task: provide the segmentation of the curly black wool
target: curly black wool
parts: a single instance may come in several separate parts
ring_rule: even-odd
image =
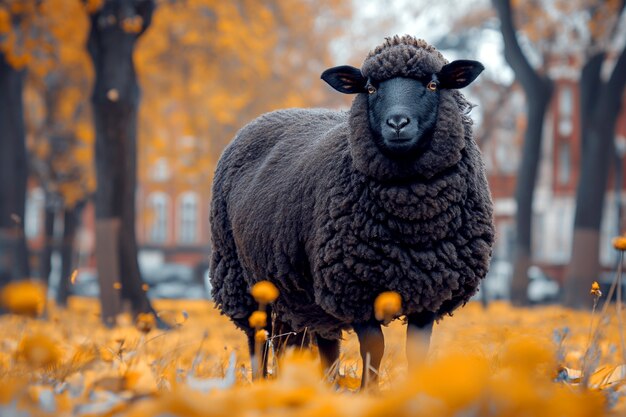
[[[242,129],[221,157],[214,178],[211,214],[213,252],[211,266],[212,293],[218,307],[240,327],[247,329],[247,317],[257,308],[248,290],[258,280],[271,280],[281,292],[273,308],[279,318],[297,331],[305,329],[326,338],[340,338],[341,330],[372,319],[374,298],[383,291],[397,291],[403,299],[403,313],[433,312],[440,318],[471,298],[487,272],[494,236],[491,199],[479,150],[472,138],[471,120],[467,116],[468,104],[457,90],[443,90],[441,94],[437,124],[429,149],[413,160],[393,160],[380,153],[368,128],[366,94],[358,94],[349,112],[322,110],[289,109],[263,115]],[[365,75],[381,80],[397,76],[420,76],[439,71],[446,62],[439,52],[423,41],[406,36],[389,39],[366,57],[362,70]]]

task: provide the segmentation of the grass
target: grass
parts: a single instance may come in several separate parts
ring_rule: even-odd
[[[471,303],[435,325],[429,353],[418,368],[408,376],[405,351],[405,328],[398,319],[385,328],[386,352],[382,365],[379,392],[357,393],[361,368],[356,337],[350,333],[345,334],[342,349],[339,382],[332,386],[322,380],[316,355],[290,353],[284,360],[272,381],[251,382],[246,340],[241,333],[207,301],[158,301],[156,306],[162,318],[175,324],[175,329],[165,333],[151,328],[149,323],[134,323],[124,315],[118,327],[110,330],[100,325],[97,302],[86,299],[71,299],[69,310],[63,310],[50,306],[47,320],[10,315],[0,317],[3,336],[0,342],[0,415],[56,415],[155,416],[159,415],[200,416],[269,415],[326,416],[434,416],[472,415],[501,416],[523,415],[544,416],[600,416],[624,412],[625,408],[621,398],[624,370],[616,312],[611,306],[602,317],[585,312],[567,310],[556,306],[526,309],[514,308],[505,303],[493,303],[486,310],[479,303]],[[589,338],[589,324],[593,322],[594,336]],[[584,363],[587,375],[581,374]]]

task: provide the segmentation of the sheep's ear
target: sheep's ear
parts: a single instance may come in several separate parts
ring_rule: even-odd
[[[484,69],[484,67],[480,62],[471,60],[456,60],[444,66],[437,75],[440,87],[448,89],[457,89],[465,87],[474,81]]]
[[[344,65],[327,69],[322,73],[321,78],[337,91],[347,94],[352,94],[365,92],[366,90],[367,79],[364,77],[359,69],[351,66]]]

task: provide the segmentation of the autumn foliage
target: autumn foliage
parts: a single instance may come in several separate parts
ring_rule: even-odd
[[[124,316],[116,329],[107,329],[100,324],[96,302],[73,298],[67,311],[50,307],[47,320],[36,320],[16,315],[0,316],[4,336],[0,351],[0,414],[23,411],[30,415],[182,416],[281,415],[306,416],[434,416],[473,415],[502,416],[525,415],[552,417],[556,415],[581,416],[603,416],[623,410],[622,387],[624,367],[618,345],[618,330],[613,313],[599,321],[588,313],[570,311],[557,307],[534,309],[515,309],[505,304],[493,304],[487,309],[472,303],[436,325],[429,355],[420,359],[415,370],[407,374],[404,349],[405,327],[398,319],[384,329],[389,348],[381,366],[380,392],[363,392],[357,395],[361,363],[356,336],[347,332],[336,385],[324,381],[316,354],[289,352],[267,381],[252,382],[245,337],[207,301],[163,301],[156,304],[160,317],[172,324],[173,330],[165,332],[154,328],[142,318],[135,322]],[[589,325],[599,326],[601,336],[590,346]]]
[[[145,178],[158,159],[166,159],[176,181],[188,184],[208,184],[221,151],[241,126],[262,113],[284,107],[319,106],[329,102],[324,89],[319,87],[319,74],[330,62],[328,44],[339,31],[322,20],[324,14],[338,18],[349,13],[348,5],[333,0],[267,1],[234,1],[197,0],[193,1],[161,3],[155,13],[152,26],[139,43],[136,58],[143,93],[139,130],[141,163],[140,178]]]
[[[135,58],[143,94],[138,131],[140,178],[146,179],[157,160],[165,158],[172,170],[172,176],[184,184],[208,184],[220,152],[239,127],[263,112],[284,107],[325,105],[330,101],[324,89],[318,87],[320,72],[330,63],[328,44],[340,32],[330,23],[349,16],[349,5],[332,0],[266,1],[241,1],[190,0],[177,2],[159,2],[150,30],[141,38]],[[58,196],[64,205],[70,207],[90,196],[96,186],[92,166],[94,137],[91,125],[89,102],[93,73],[85,47],[89,25],[87,14],[100,8],[100,1],[56,0],[1,0],[0,5],[0,48],[10,65],[28,71],[25,99],[28,144],[35,175],[51,195]]]

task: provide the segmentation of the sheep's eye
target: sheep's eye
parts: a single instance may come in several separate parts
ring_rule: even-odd
[[[369,94],[372,94],[376,92],[376,88],[372,85],[370,84],[369,83],[366,87]]]
[[[428,90],[432,91],[436,91],[437,89],[437,83],[434,81],[430,81],[426,86]]]

